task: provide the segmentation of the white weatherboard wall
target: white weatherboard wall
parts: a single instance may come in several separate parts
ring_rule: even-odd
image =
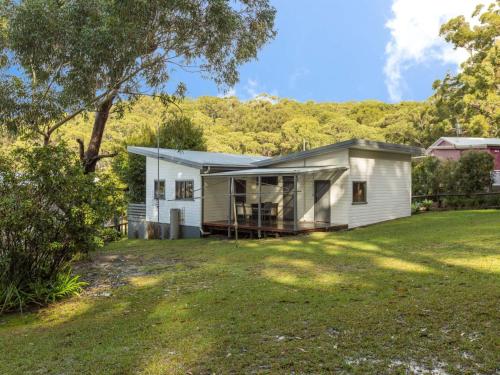
[[[159,180],[165,180],[165,200],[160,200],[160,223],[170,223],[170,208],[181,208],[181,225],[201,227],[201,177],[198,169],[162,160],[160,160]],[[154,197],[154,182],[158,177],[158,160],[147,156],[146,165],[146,221],[156,222],[158,218],[156,204]],[[175,200],[175,180],[194,180],[194,200]]]
[[[352,149],[349,153],[350,167],[349,173],[350,181],[348,188],[348,195],[352,198],[352,181],[367,181],[367,204],[350,204],[349,215],[349,227],[352,228],[411,215],[411,157],[407,155],[375,151],[357,150]]]
[[[335,180],[331,180],[330,196],[331,210],[330,215],[332,224],[348,224],[348,218],[350,201],[349,180],[349,171],[345,171],[340,177]],[[331,173],[323,172],[322,173],[299,175],[298,182],[298,216],[300,221],[314,221],[314,180],[320,180],[331,179]],[[277,164],[276,167],[294,167],[317,166],[328,166],[349,167],[349,154],[348,150],[340,150],[320,155],[298,160]]]

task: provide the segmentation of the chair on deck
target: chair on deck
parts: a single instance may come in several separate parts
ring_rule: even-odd
[[[262,220],[270,222],[277,219],[277,203],[269,202],[264,202],[262,205],[261,212],[262,216]]]
[[[244,222],[249,218],[250,214],[248,213],[247,212],[247,208],[245,204],[243,203],[236,203],[236,213],[239,224],[240,222]]]

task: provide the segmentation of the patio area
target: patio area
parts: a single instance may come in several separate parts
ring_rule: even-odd
[[[254,170],[235,171],[203,175],[204,181],[203,187],[204,191],[202,225],[205,233],[225,233],[229,237],[236,236],[241,233],[259,237],[270,235],[306,233],[316,231],[326,231],[346,229],[347,225],[343,223],[336,224],[332,221],[330,197],[330,188],[336,180],[346,169],[341,167],[296,167],[294,168],[273,168]]]
[[[295,234],[322,231],[334,231],[347,229],[347,225],[341,224],[334,224],[319,222],[299,222],[295,228],[293,221],[289,221],[277,220],[268,222],[264,222],[259,226],[257,220],[249,219],[244,220],[238,220],[237,230],[242,233],[247,233],[252,236],[260,230],[261,234]],[[236,223],[229,223],[223,220],[218,221],[206,222],[202,224],[206,232],[213,232],[225,231],[230,236],[235,233]]]

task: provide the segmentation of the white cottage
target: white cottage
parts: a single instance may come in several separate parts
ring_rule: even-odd
[[[143,212],[144,224],[150,228],[154,225],[162,227],[164,232],[169,230],[171,208],[181,209],[181,237],[199,237],[202,233],[222,231],[231,235],[237,227],[239,233],[246,232],[259,236],[269,233],[297,233],[352,228],[411,215],[411,157],[424,154],[422,149],[409,146],[355,139],[274,158],[195,151],[184,151],[139,147],[129,147],[128,152],[146,156],[146,196],[144,205],[132,205],[130,221],[134,221],[134,213]],[[142,230],[132,224],[128,232],[130,236],[147,237],[148,230]]]

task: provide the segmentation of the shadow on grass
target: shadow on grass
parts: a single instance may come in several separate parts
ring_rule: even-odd
[[[178,261],[179,266],[131,278],[128,285],[114,290],[111,297],[84,297],[60,303],[40,312],[20,317],[7,317],[0,327],[0,350],[10,356],[8,363],[0,363],[1,373],[145,373],[156,374],[263,373],[394,372],[403,371],[416,364],[430,371],[439,367],[450,373],[476,372],[493,373],[497,365],[496,350],[497,316],[499,304],[498,277],[500,211],[469,211],[424,215],[343,233],[323,234],[277,240],[241,241],[237,248],[233,242],[204,240],[170,242],[150,241],[127,241],[114,244],[104,251],[140,255],[146,266],[150,260]]]

